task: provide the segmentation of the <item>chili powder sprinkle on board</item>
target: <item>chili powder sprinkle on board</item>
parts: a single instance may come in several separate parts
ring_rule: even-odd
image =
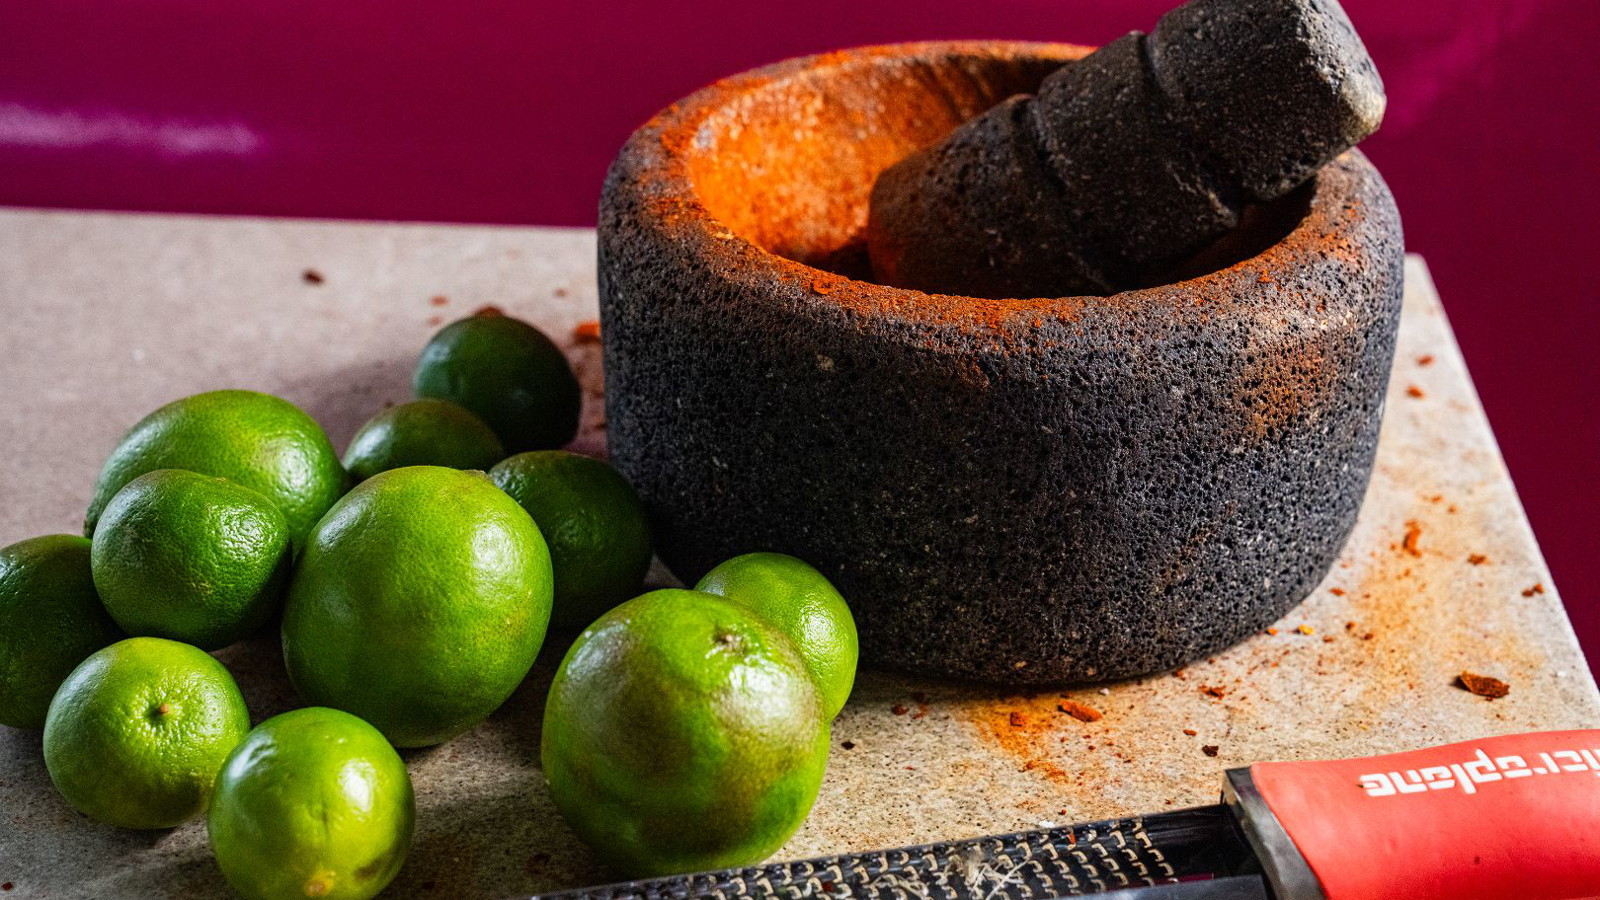
[[[1458,675],[1457,682],[1459,686],[1471,693],[1492,700],[1502,698],[1509,694],[1510,686],[1505,682],[1496,678],[1480,675],[1467,671],[1463,671]]]
[[[1422,531],[1421,524],[1414,520],[1405,523],[1406,531],[1402,544],[1402,549],[1409,555],[1418,557],[1422,555],[1419,548],[1419,542]]]
[[[1097,710],[1087,705],[1071,699],[1064,699],[1056,705],[1058,710],[1081,722],[1090,723],[1103,719],[1103,714]]]

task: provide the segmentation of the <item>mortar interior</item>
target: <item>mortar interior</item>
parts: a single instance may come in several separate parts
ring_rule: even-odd
[[[1013,94],[1034,92],[1055,68],[1092,51],[1075,45],[1037,45],[1027,50],[914,55],[910,50],[891,48],[818,56],[780,76],[756,82],[731,82],[682,152],[693,191],[708,213],[734,234],[779,257],[864,282],[873,282],[864,239],[871,188],[879,173],[906,156],[941,140],[962,123]],[[1287,236],[1308,215],[1314,180],[1272,203],[1246,209],[1240,225],[1186,262],[1133,288],[1195,278],[1256,256]]]

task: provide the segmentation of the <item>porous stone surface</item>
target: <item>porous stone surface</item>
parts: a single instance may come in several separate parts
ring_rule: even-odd
[[[726,557],[759,549],[791,553],[818,565],[854,602],[866,660],[910,672],[1014,683],[1099,681],[1168,669],[1221,649],[1285,613],[1324,575],[1353,523],[1373,460],[1401,295],[1402,235],[1391,195],[1365,157],[1350,151],[1243,229],[1243,254],[1189,280],[1106,296],[995,300],[900,290],[850,278],[793,259],[833,259],[859,227],[877,171],[944,136],[926,120],[941,114],[947,131],[967,120],[963,105],[942,103],[940,70],[998,91],[965,98],[982,109],[1008,96],[1022,77],[1080,49],[1031,45],[955,44],[878,48],[789,62],[720,83],[668,109],[633,136],[611,168],[601,206],[599,262],[611,455],[653,512],[660,556],[687,583]],[[915,128],[901,128],[906,109],[922,111]]]
[[[1163,15],[1147,40],[1151,73],[1198,139],[1240,175],[1246,193],[1264,200],[1287,192],[1329,160],[1378,129],[1386,104],[1383,83],[1357,32],[1337,0],[1194,0]]]
[[[1084,258],[1075,247],[1077,231],[1062,224],[1077,221],[1081,212],[1070,204],[1040,155],[1031,97],[1016,94],[987,113],[968,120],[947,139],[885,172],[877,182],[871,214],[874,221],[915,224],[915,228],[869,228],[875,259],[915,260],[917,280],[930,284],[959,284],[967,293],[988,297],[1032,296],[1042,284],[1052,286],[1056,291],[1106,293],[1114,282],[1104,271]],[[951,197],[982,198],[981,202],[949,203]],[[920,243],[915,247],[900,246],[901,241]]]
[[[1101,293],[1162,282],[1172,267],[1237,225],[1247,205],[1279,198],[1378,127],[1384,107],[1384,89],[1370,58],[1337,0],[1195,0],[1164,15],[1151,35],[1132,32],[1047,77],[1032,96],[1014,98],[957,129],[947,141],[902,160],[881,174],[873,191],[867,241],[874,273],[884,283],[924,290],[998,297]]]
[[[1098,267],[1097,275],[1107,288],[1131,286],[1197,250],[1237,225],[1247,200],[1273,198],[1247,198],[1228,169],[1208,148],[1189,124],[1178,118],[1146,62],[1146,36],[1134,32],[1110,43],[1079,62],[1063,67],[1045,81],[1030,108],[1047,169],[1056,181],[1071,215],[1053,220],[1058,242],[1074,241]]]

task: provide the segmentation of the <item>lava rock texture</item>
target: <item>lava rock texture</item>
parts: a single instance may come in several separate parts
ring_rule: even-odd
[[[880,172],[1089,51],[1079,46],[990,43],[896,45],[795,60],[722,81],[667,109],[632,136],[609,171],[600,210],[599,263],[611,457],[651,509],[662,559],[689,584],[722,559],[754,550],[794,553],[833,578],[857,614],[865,666],[1013,684],[1095,682],[1167,670],[1213,653],[1277,620],[1320,582],[1351,529],[1373,464],[1402,293],[1402,237],[1393,199],[1375,169],[1356,151],[1341,155],[1300,188],[1247,214],[1228,239],[1188,265],[1190,278],[1114,295],[992,300],[887,287],[856,278],[869,191]]]
[[[896,286],[988,297],[1058,296],[1068,293],[1104,293],[1163,281],[1170,268],[1238,225],[1248,205],[1274,200],[1298,186],[1317,169],[1377,129],[1386,103],[1381,78],[1337,0],[1194,0],[1165,14],[1151,34],[1131,33],[1048,76],[1033,96],[1018,96],[960,126],[947,140],[898,162],[882,174],[872,192],[867,242],[877,279]]]

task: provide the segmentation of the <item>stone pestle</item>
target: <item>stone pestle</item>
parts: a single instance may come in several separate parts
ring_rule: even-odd
[[[1247,207],[1284,195],[1379,127],[1385,104],[1383,86],[1373,62],[1337,0],[1194,0],[1165,14],[1149,35],[1135,31],[1050,74],[1035,95],[1016,95],[962,125],[940,143],[913,154],[879,174],[871,194],[867,241],[875,277],[886,285],[991,298],[1101,294],[1151,284],[1236,226]]]

